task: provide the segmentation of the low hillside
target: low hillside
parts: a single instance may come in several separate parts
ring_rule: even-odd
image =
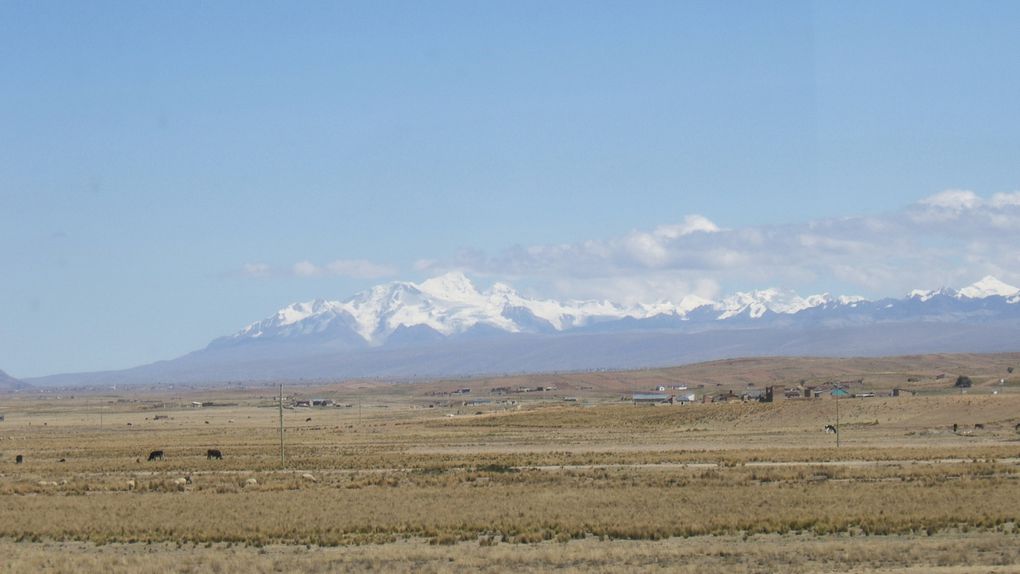
[[[958,375],[966,375],[972,379],[976,387],[989,387],[1004,379],[1006,387],[1020,386],[1020,353],[994,354],[940,354],[887,357],[824,358],[808,357],[767,357],[720,360],[668,368],[577,373],[554,373],[471,379],[457,379],[425,384],[430,388],[472,386],[484,390],[496,387],[521,387],[552,386],[558,391],[627,392],[680,384],[693,386],[702,385],[724,389],[771,385],[819,384],[831,381],[861,381],[851,386],[853,391],[901,388],[927,392],[950,391]]]

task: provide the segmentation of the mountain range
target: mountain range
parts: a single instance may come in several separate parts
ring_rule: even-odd
[[[0,392],[8,392],[18,390],[22,390],[28,388],[28,385],[17,379],[12,377],[2,370],[0,370]]]
[[[54,384],[292,379],[329,379],[353,377],[427,377],[565,370],[610,369],[658,366],[738,356],[785,355],[878,355],[938,352],[992,352],[1016,350],[1020,327],[1020,289],[989,276],[960,289],[913,290],[904,297],[878,300],[823,294],[802,297],[793,292],[776,289],[741,292],[714,301],[691,295],[676,300],[626,304],[602,300],[557,300],[526,297],[502,282],[480,291],[465,274],[453,272],[418,283],[394,282],[376,286],[345,300],[317,300],[293,304],[185,356],[121,371],[60,375],[27,380],[31,383]]]

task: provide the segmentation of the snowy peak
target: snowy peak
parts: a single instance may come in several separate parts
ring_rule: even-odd
[[[1020,289],[1005,283],[992,276],[989,275],[974,283],[959,290],[959,296],[972,299],[979,299],[992,296],[1011,297],[1020,293]]]
[[[723,320],[743,315],[753,319],[761,318],[768,312],[780,314],[794,314],[804,310],[819,307],[837,305],[852,305],[865,300],[861,297],[853,296],[844,296],[834,297],[827,293],[805,297],[798,296],[795,292],[776,289],[767,289],[749,292],[739,292],[726,298],[714,307],[720,312],[718,319]]]
[[[657,318],[678,319],[688,325],[721,326],[730,322],[753,321],[757,324],[778,316],[792,317],[812,309],[811,317],[837,317],[848,312],[857,316],[873,312],[874,306],[862,297],[833,295],[825,293],[803,297],[792,291],[775,288],[737,293],[715,301],[689,294],[675,302],[668,300],[627,305],[605,300],[558,300],[532,298],[522,295],[507,284],[497,283],[482,291],[462,272],[452,272],[417,283],[393,282],[375,286],[344,301],[318,300],[292,304],[218,342],[310,336],[326,336],[352,344],[373,346],[384,345],[395,332],[401,341],[414,333],[445,337],[477,332],[546,333],[595,326],[625,319],[640,320]],[[907,298],[925,304],[937,296],[939,302],[959,303],[991,297],[1004,297],[1007,304],[1020,303],[1020,290],[990,276],[959,290],[944,288],[933,291],[912,290]],[[644,325],[675,325],[679,323],[652,321]],[[891,303],[881,309],[893,308]]]
[[[925,303],[935,297],[940,296],[954,298],[959,298],[959,292],[953,288],[943,287],[935,290],[926,290],[914,289],[908,293],[908,299],[917,299]]]
[[[478,301],[482,297],[468,277],[461,272],[454,271],[424,281],[418,287],[420,291],[438,299],[453,301],[473,302]]]
[[[943,287],[936,290],[912,290],[908,295],[908,299],[916,299],[925,302],[937,296],[959,299],[982,299],[995,296],[1008,298],[1020,295],[1020,288],[1007,284],[996,278],[989,275],[974,283],[958,290],[947,287]]]

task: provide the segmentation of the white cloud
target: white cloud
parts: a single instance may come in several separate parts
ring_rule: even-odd
[[[334,275],[356,278],[371,279],[395,275],[398,270],[394,267],[389,265],[381,264],[359,259],[351,260],[335,260],[325,265],[325,269],[329,274]]]
[[[919,204],[935,208],[951,210],[959,212],[960,211],[972,209],[981,205],[982,201],[980,197],[973,191],[952,189],[944,191],[922,199]]]
[[[322,274],[322,269],[307,260],[295,263],[292,267],[292,271],[295,276],[302,277],[315,277]]]
[[[269,265],[264,263],[247,263],[242,266],[242,274],[245,276],[255,278],[265,278],[271,276],[271,269]]]
[[[240,275],[245,277],[252,278],[284,277],[289,276],[303,278],[311,278],[332,276],[359,279],[376,279],[396,275],[398,271],[397,267],[361,259],[338,259],[322,265],[318,265],[308,260],[303,260],[295,263],[288,268],[275,268],[265,263],[247,263],[242,266]]]
[[[695,214],[691,215],[687,215],[681,223],[666,225],[661,225],[655,229],[654,236],[665,239],[675,239],[692,233],[701,232],[711,233],[720,231],[719,227],[709,219],[700,215]]]
[[[1020,206],[1020,191],[1008,193],[998,193],[993,195],[989,203],[993,207],[998,208]]]
[[[292,274],[298,277],[338,276],[361,279],[375,279],[394,275],[398,272],[394,266],[376,263],[361,259],[338,259],[320,266],[306,260],[295,263],[292,267]]]
[[[805,284],[828,284],[847,291],[865,290],[873,296],[898,295],[911,288],[966,283],[991,273],[1005,280],[1020,281],[1017,263],[1020,250],[1020,192],[995,194],[988,199],[968,190],[949,190],[924,198],[902,210],[878,216],[820,219],[780,226],[754,226],[726,229],[699,215],[610,238],[595,238],[568,244],[516,246],[492,255],[476,251],[466,251],[450,262],[428,261],[428,269],[458,268],[483,275],[525,277],[548,283],[565,294],[610,295],[618,299],[669,293],[670,299],[699,292],[699,283],[730,291],[734,286],[779,286],[796,289]]]
[[[440,263],[433,259],[424,259],[419,259],[414,262],[413,267],[416,271],[428,271],[436,267]]]

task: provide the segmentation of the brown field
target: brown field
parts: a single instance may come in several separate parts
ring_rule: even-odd
[[[297,400],[323,396],[345,406],[286,408],[285,463],[280,463],[278,413],[272,387],[68,389],[0,396],[0,551],[3,571],[214,571],[297,572],[351,570],[420,571],[522,571],[859,572],[1020,572],[1020,433],[1020,388],[1006,369],[1020,359],[1016,354],[859,359],[760,359],[718,362],[673,369],[405,383],[357,382],[285,387],[288,406]],[[700,395],[769,384],[794,385],[857,379],[853,392],[911,388],[917,396],[839,399],[841,446],[822,427],[835,422],[836,399],[636,407],[620,396],[660,384],[685,383]],[[550,385],[556,390],[496,395],[489,388]],[[951,388],[957,374],[968,374],[976,385],[964,394]],[[165,461],[145,461],[153,449],[165,449]],[[222,449],[224,460],[206,460],[207,448]],[[219,406],[191,407],[191,401],[211,401]],[[467,395],[446,394],[458,388],[471,388]]]

